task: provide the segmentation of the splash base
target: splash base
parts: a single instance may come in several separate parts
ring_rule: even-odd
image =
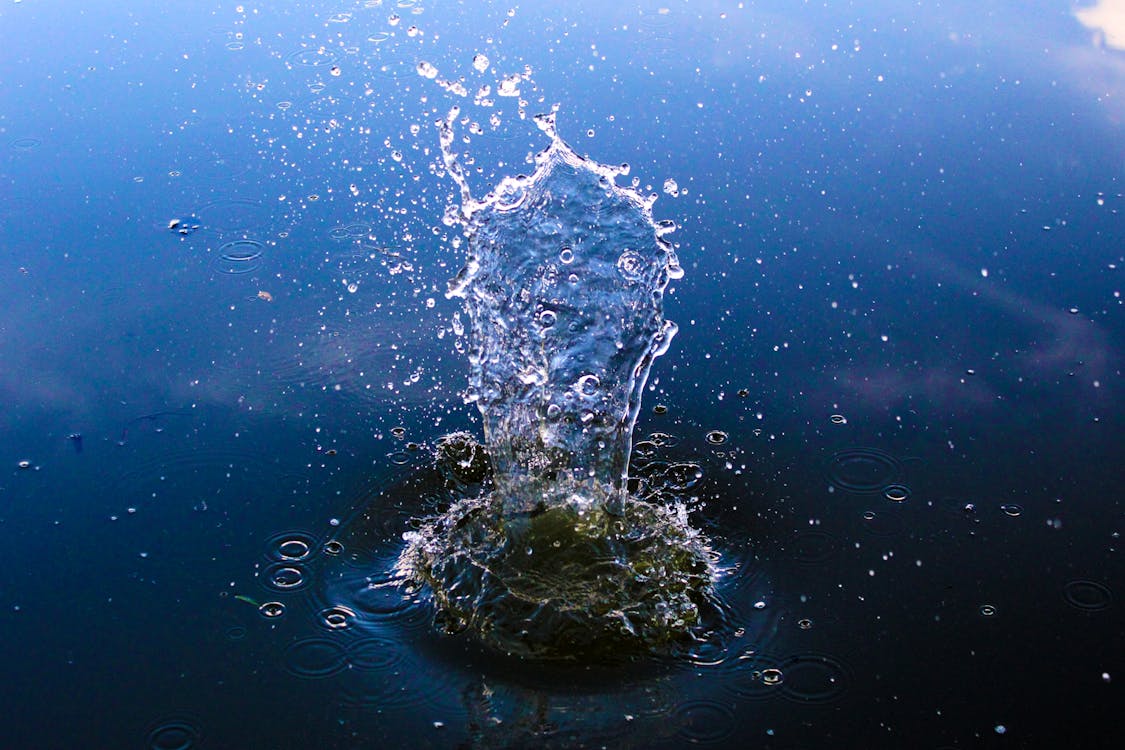
[[[494,494],[460,501],[410,535],[399,567],[433,591],[439,621],[447,631],[468,630],[493,649],[526,658],[576,660],[674,652],[703,638],[712,625],[719,606],[713,588],[715,570],[713,555],[701,534],[690,527],[683,512],[627,497],[620,515],[596,506],[557,505],[515,517],[503,515],[504,500]]]

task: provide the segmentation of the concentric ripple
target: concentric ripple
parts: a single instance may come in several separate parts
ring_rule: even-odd
[[[885,452],[874,448],[857,447],[837,452],[828,460],[827,471],[829,480],[833,486],[851,493],[862,494],[882,493],[888,486],[896,483],[901,471],[901,464],[896,458]]]
[[[1066,603],[1079,610],[1090,612],[1100,611],[1108,608],[1112,602],[1112,591],[1103,584],[1092,580],[1080,579],[1067,582],[1063,588],[1063,596]]]
[[[337,641],[327,638],[312,637],[299,640],[291,644],[286,650],[284,659],[286,671],[295,676],[307,679],[322,679],[338,674],[346,669],[348,662],[347,649]]]

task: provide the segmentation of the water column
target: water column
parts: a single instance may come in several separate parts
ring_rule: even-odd
[[[493,463],[496,488],[508,513],[516,514],[564,503],[580,508],[597,505],[621,513],[633,428],[652,361],[666,350],[677,327],[662,316],[662,299],[669,279],[683,275],[671,245],[662,238],[673,226],[653,223],[652,200],[614,182],[628,168],[604,166],[575,154],[556,134],[553,113],[536,119],[552,141],[538,157],[533,175],[508,178],[479,203],[463,195],[470,254],[464,270],[451,285],[450,294],[464,298],[472,326],[470,337],[470,399],[475,401],[483,417],[487,447]]]

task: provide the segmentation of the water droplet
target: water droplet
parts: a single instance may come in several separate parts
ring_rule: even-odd
[[[560,252],[559,257],[560,262],[564,264],[569,264],[573,262],[574,258],[574,253],[572,249],[568,247],[564,247]]]
[[[982,604],[979,608],[979,613],[984,617],[994,617],[998,612],[997,606],[990,604]]]
[[[1007,515],[1013,517],[1019,517],[1022,513],[1022,507],[1017,504],[1005,504],[1001,506],[1001,510]]]
[[[25,470],[30,468],[32,464],[30,460],[20,460],[17,465],[19,469]]]
[[[344,550],[344,545],[340,542],[336,540],[330,540],[324,544],[323,549],[326,554],[333,555],[340,555]]]
[[[798,621],[798,625],[800,629],[805,630],[811,629],[813,624],[811,619],[805,618]]]
[[[847,420],[845,416],[841,414],[834,414],[830,416],[830,420],[833,424],[840,425],[846,424]]]
[[[479,72],[485,72],[488,68],[490,63],[489,59],[486,55],[479,53],[474,55],[472,62],[473,68]]]
[[[717,430],[713,430],[706,434],[705,438],[708,443],[714,445],[720,445],[725,443],[728,438],[728,434],[725,432]]]

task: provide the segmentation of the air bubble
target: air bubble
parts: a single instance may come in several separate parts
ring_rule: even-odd
[[[579,378],[577,385],[578,391],[584,396],[590,397],[596,395],[600,382],[599,378],[595,375],[591,374],[587,374]]]

